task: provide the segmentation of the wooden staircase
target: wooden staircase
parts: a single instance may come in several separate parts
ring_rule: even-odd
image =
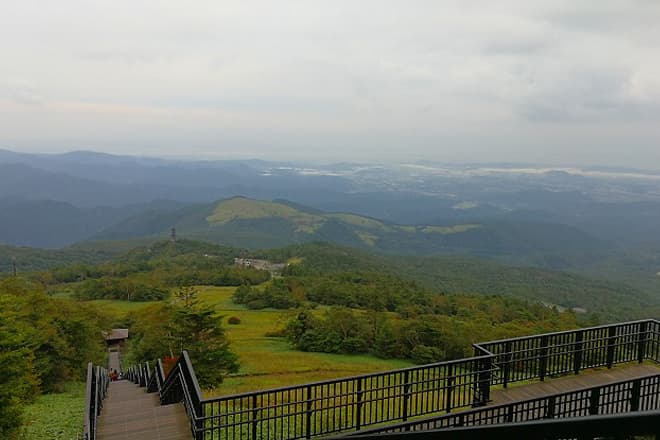
[[[103,404],[103,408],[98,419],[96,438],[102,440],[190,440],[192,436],[189,423],[183,404],[161,405],[157,393],[147,393],[145,388],[126,380],[122,380],[110,383],[107,396]]]

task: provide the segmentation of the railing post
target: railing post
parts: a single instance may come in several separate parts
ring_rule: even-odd
[[[630,402],[630,411],[639,411],[640,405],[641,389],[641,385],[642,379],[637,379],[633,381],[632,386]]]
[[[196,430],[195,440],[204,440],[205,436],[205,422],[206,424],[205,415],[205,410],[202,402],[198,401],[196,404],[195,413],[198,418],[195,422]]]
[[[544,417],[546,419],[552,419],[555,417],[556,409],[555,411],[556,403],[556,396],[550,396],[547,401],[547,405],[546,410]]]
[[[306,392],[306,399],[307,403],[306,408],[306,434],[305,438],[310,440],[312,433],[311,425],[312,419],[312,387],[307,385]]]
[[[251,427],[252,433],[252,439],[255,440],[257,439],[258,418],[257,399],[257,394],[253,394],[252,399],[252,429]]]
[[[486,406],[490,399],[490,388],[493,360],[493,356],[488,356],[475,361],[478,370],[476,386],[476,395],[473,403],[473,407]]]
[[[639,363],[643,363],[646,353],[646,342],[648,338],[648,322],[643,322],[639,324],[638,341],[637,339],[638,347],[638,351],[637,358]]]
[[[409,379],[409,370],[404,370],[403,387],[403,400],[402,419],[405,423],[408,419],[409,403],[408,401],[410,388]]]
[[[506,422],[511,423],[509,422],[513,422],[514,418],[514,405],[512,404],[507,407],[506,416]]]
[[[507,389],[510,376],[510,372],[512,359],[512,345],[510,340],[505,343],[505,357],[503,369],[503,387]]]
[[[363,378],[357,379],[355,384],[357,393],[356,398],[356,410],[355,408],[356,414],[355,413],[356,420],[356,429],[358,432],[361,428],[362,418],[362,412],[363,402],[362,404],[363,396]]]
[[[446,413],[450,413],[452,409],[452,404],[454,385],[455,380],[454,375],[454,367],[453,363],[448,365],[447,378],[446,393],[445,397],[446,397],[445,401]]]
[[[598,415],[599,411],[600,393],[600,388],[595,388],[591,390],[590,397],[589,414],[592,415]]]
[[[91,401],[90,414],[90,428],[91,436],[95,439],[96,426],[96,422],[98,414],[97,407],[97,377],[94,370],[92,366],[91,383],[91,390],[92,396],[90,400]]]
[[[541,345],[539,363],[539,377],[541,381],[544,381],[546,376],[547,368],[548,343],[548,336],[541,336]]]
[[[575,375],[579,374],[582,365],[583,353],[583,338],[584,332],[579,330],[576,334],[574,348],[573,367]]]
[[[613,367],[616,344],[616,338],[617,326],[612,326],[608,328],[607,351],[607,357],[606,362],[608,370]]]

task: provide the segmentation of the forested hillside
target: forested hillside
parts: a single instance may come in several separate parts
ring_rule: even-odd
[[[267,201],[236,197],[208,205],[189,206],[175,211],[152,211],[132,217],[99,233],[98,239],[121,239],[150,236],[165,236],[172,226],[176,227],[180,235],[190,238],[250,248],[280,247],[296,243],[323,241],[385,253],[405,255],[466,254],[481,256],[527,255],[531,253],[585,250],[601,250],[607,248],[607,243],[577,229],[560,224],[535,221],[503,222],[493,221],[449,222],[430,224],[400,225],[350,213],[329,213],[285,201]]]
[[[575,307],[585,309],[586,317],[594,313],[602,319],[613,320],[653,316],[660,308],[660,297],[650,292],[632,287],[624,283],[591,278],[570,273],[549,271],[533,268],[505,266],[492,261],[468,257],[445,256],[423,257],[377,255],[353,249],[321,243],[312,243],[262,252],[263,255],[278,261],[287,261],[292,258],[297,262],[289,267],[288,271],[293,274],[323,274],[365,270],[377,272],[382,271],[396,274],[404,278],[414,280],[423,286],[437,292],[456,293],[476,293],[484,295],[505,295],[570,308]]]
[[[111,320],[101,309],[93,305],[48,297],[40,283],[32,282],[20,278],[0,280],[0,364],[2,368],[2,379],[0,383],[0,437],[10,439],[23,420],[22,413],[25,405],[34,401],[40,394],[61,391],[67,382],[84,380],[87,362],[92,361],[99,363],[105,362],[105,347],[101,332],[111,326]]]

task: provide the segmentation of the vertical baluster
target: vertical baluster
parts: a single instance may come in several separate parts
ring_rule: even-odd
[[[504,358],[503,373],[502,371],[503,376],[502,381],[503,379],[503,387],[507,389],[511,368],[512,357],[511,348],[511,341],[506,341],[504,348],[505,354]]]
[[[584,331],[578,331],[575,335],[575,341],[573,349],[574,353],[573,354],[573,366],[574,374],[578,375],[582,365],[583,340]]]
[[[644,359],[646,356],[647,331],[648,327],[648,322],[643,322],[639,324],[639,327],[637,341],[637,359],[639,363],[643,363]]]
[[[409,370],[405,370],[403,376],[403,399],[402,420],[405,422],[408,418],[409,407],[408,409],[409,401],[409,393],[410,389],[409,378]]]
[[[312,387],[307,385],[306,390],[306,404],[307,402],[306,409],[306,436],[305,434],[306,439],[310,439],[312,434],[312,425],[311,427],[312,419]]]
[[[617,327],[615,326],[611,326],[608,328],[607,349],[607,353],[606,364],[608,369],[612,368],[615,359],[615,355]]]
[[[542,336],[540,340],[541,347],[539,353],[539,371],[538,376],[542,382],[544,381],[546,376],[548,357],[547,358],[548,351],[548,347],[549,341],[548,336]]]

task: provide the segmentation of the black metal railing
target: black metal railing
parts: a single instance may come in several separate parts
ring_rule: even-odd
[[[653,320],[631,322],[475,344],[475,357],[358,376],[207,399],[203,398],[190,359],[185,351],[166,378],[162,374],[162,365],[151,370],[145,364],[128,370],[129,378],[153,391],[159,390],[162,404],[183,402],[191,422],[191,430],[196,440],[273,439],[299,439],[362,431],[381,425],[405,423],[415,418],[484,406],[489,402],[491,387],[497,384],[506,387],[508,383],[578,373],[582,370],[600,366],[610,367],[625,362],[660,361],[660,322]]]
[[[660,322],[653,320],[637,321],[603,326],[502,340],[476,344],[474,346],[476,355],[492,354],[494,363],[499,373],[491,377],[492,385],[502,384],[505,388],[509,383],[534,379],[545,380],[546,377],[558,376],[572,373],[577,374],[582,370],[602,366],[610,368],[616,364],[636,361],[641,362],[645,359],[659,360],[659,340]]]
[[[158,359],[155,366],[153,370],[147,370],[150,372],[147,384],[146,383],[147,392],[151,393],[158,392],[160,397],[162,394],[162,390],[165,380],[165,376],[162,361]]]
[[[264,438],[289,439],[311,438],[350,430],[355,431],[386,422],[404,421],[414,417],[484,404],[488,395],[489,381],[492,370],[491,357],[487,356],[432,364],[391,371],[229,396],[204,400],[202,404],[205,414],[204,439],[260,439]]]
[[[378,435],[389,433],[423,431],[461,427],[527,422],[536,420],[572,418],[599,415],[608,415],[640,411],[660,410],[660,374],[567,392],[549,395],[539,398],[469,410],[461,412],[375,428],[355,434],[349,434],[345,437],[360,435]]]
[[[660,411],[652,411],[602,416],[581,417],[572,419],[548,420],[543,420],[511,424],[489,425],[462,427],[432,431],[422,431],[391,434],[387,436],[387,440],[424,440],[431,439],[454,440],[504,440],[535,439],[552,440],[567,439],[594,440],[640,438],[639,437],[660,439]],[[355,438],[372,439],[373,435],[355,436]]]
[[[205,414],[203,404],[202,406],[203,399],[196,375],[192,366],[188,353],[184,350],[178,360],[169,373],[163,384],[161,394],[161,403],[168,404],[183,402],[188,416],[191,423],[191,429],[194,439],[200,440],[205,438],[204,423],[205,425]]]
[[[89,362],[87,368],[86,397],[85,402],[83,425],[83,440],[94,440],[96,436],[97,419],[102,407],[102,403],[106,394],[109,382],[108,372],[105,368],[98,366],[94,366],[92,362]]]

